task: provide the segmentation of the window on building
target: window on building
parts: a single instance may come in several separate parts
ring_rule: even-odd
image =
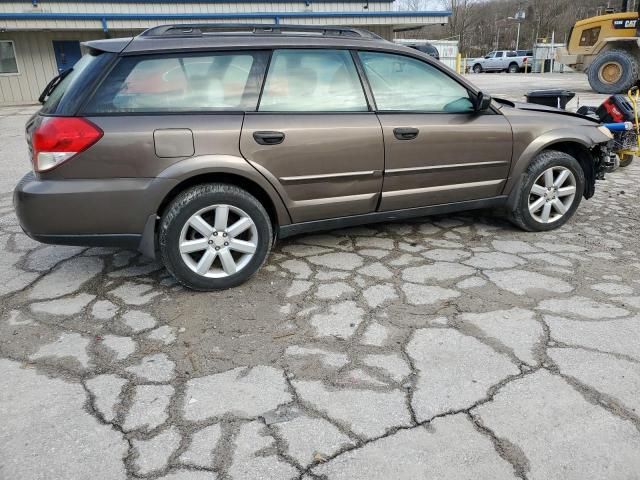
[[[14,74],[19,73],[18,69],[14,43],[13,41],[4,41],[0,41],[0,74]]]
[[[425,62],[409,57],[393,54],[370,52],[360,52],[359,54],[372,90],[378,111],[409,111],[459,113],[473,111],[473,106],[466,88],[441,71]]]
[[[351,54],[343,50],[276,50],[273,54],[259,108],[260,111],[288,112],[323,112],[368,111],[368,105]]]
[[[221,53],[183,56],[143,57],[130,57],[122,59],[102,84],[86,109],[93,113],[133,112],[194,111],[236,111],[255,110],[259,91],[259,81],[257,75],[252,74],[252,69],[259,64],[264,65],[266,54],[248,52],[228,53]]]
[[[601,27],[595,27],[593,28],[587,29],[583,31],[579,42],[579,46],[593,46],[597,41],[601,31]]]

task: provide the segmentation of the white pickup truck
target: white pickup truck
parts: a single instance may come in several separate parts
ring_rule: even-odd
[[[497,50],[499,51],[493,51],[482,57],[470,60],[468,64],[471,70],[475,73],[494,71],[505,71],[509,73],[517,73],[524,70],[526,62],[531,69],[532,54],[530,56],[528,51]]]

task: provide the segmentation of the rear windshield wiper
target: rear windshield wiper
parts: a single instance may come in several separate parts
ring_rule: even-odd
[[[38,99],[38,101],[43,105],[47,98],[51,94],[64,78],[70,74],[73,70],[73,68],[70,68],[63,71],[49,82],[44,89]]]

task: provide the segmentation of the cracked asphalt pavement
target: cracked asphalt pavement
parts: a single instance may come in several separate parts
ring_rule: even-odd
[[[563,229],[547,233],[525,233],[487,211],[360,227],[288,239],[277,244],[265,267],[245,286],[217,293],[196,293],[178,286],[162,267],[129,250],[40,245],[22,234],[12,208],[11,189],[28,166],[22,128],[33,107],[0,108],[1,161],[5,173],[0,188],[0,478],[13,479],[305,479],[640,479],[640,162],[609,175]]]

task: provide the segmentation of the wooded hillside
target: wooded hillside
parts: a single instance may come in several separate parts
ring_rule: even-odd
[[[564,42],[568,36],[570,29],[576,20],[603,13],[607,5],[603,0],[529,0],[525,2],[521,0],[436,0],[436,2],[424,0],[403,0],[401,6],[410,10],[445,9],[453,11],[449,23],[443,27],[438,25],[426,27],[419,31],[407,32],[399,32],[399,38],[459,39],[461,52],[467,56],[478,56],[494,49],[516,49],[517,21],[508,17],[515,17],[517,12],[524,11],[525,19],[521,21],[519,49],[531,49],[536,39],[546,38],[550,43],[553,30],[557,42]],[[612,0],[610,5],[619,10],[621,0]],[[634,1],[630,0],[629,9],[635,9]]]

